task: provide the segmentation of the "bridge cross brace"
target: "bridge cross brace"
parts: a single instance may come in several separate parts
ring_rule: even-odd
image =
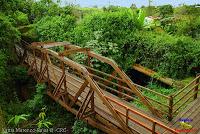
[[[54,96],[58,99],[62,98],[61,99],[66,103],[69,103],[69,94],[67,90],[66,80],[66,76],[65,71],[64,64],[62,61],[61,66],[63,73],[58,83],[53,92],[53,96]],[[64,90],[62,89],[62,85],[64,85]]]
[[[76,118],[81,119],[87,118],[88,117],[94,114],[95,114],[94,107],[94,91],[91,89],[90,89],[87,94],[86,97],[83,102],[79,109],[77,115],[76,113]],[[91,103],[90,107],[91,106],[89,109],[89,103],[90,105]],[[87,111],[85,110],[90,109]]]
[[[42,54],[42,59],[40,65],[40,74],[37,80],[38,83],[45,82],[45,73],[47,73],[47,77],[48,85],[50,85],[49,73],[48,66],[47,54],[45,53]],[[45,60],[44,70],[43,68],[43,64]]]
[[[37,68],[36,59],[34,59],[30,66],[28,70],[28,75],[33,75],[34,78],[37,79]],[[35,69],[34,71],[34,67],[35,65]]]
[[[23,54],[19,56],[21,57],[20,60],[21,58],[20,62],[21,64],[25,63],[26,58],[28,58],[27,53],[27,49],[25,49]]]

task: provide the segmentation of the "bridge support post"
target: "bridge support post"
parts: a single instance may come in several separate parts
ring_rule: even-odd
[[[49,81],[50,83],[49,78],[48,67],[47,54],[44,54],[43,52],[41,61],[40,66],[40,70],[39,71],[40,75],[38,77],[37,81],[38,83],[42,82],[45,76],[45,73],[47,73],[47,78],[48,84],[50,84]],[[43,69],[43,64],[45,60],[45,64]]]
[[[33,50],[33,60],[28,70],[28,75],[33,75],[33,76],[37,81],[38,77],[37,75],[38,73],[38,69],[37,65],[36,56],[35,50]],[[34,68],[35,65],[35,70]]]
[[[82,119],[90,116],[94,114],[95,114],[94,107],[94,92],[91,88],[88,92],[88,94],[87,94],[85,99],[80,107],[78,112],[76,116],[78,119]],[[91,104],[89,109],[89,103]],[[86,111],[88,108],[89,110],[90,111]]]
[[[169,110],[168,117],[168,121],[171,121],[173,118],[173,96],[171,95],[169,99]]]
[[[79,90],[76,94],[73,101],[72,101],[70,105],[71,107],[77,102],[78,98],[87,86],[89,82],[86,80],[85,81],[82,85]]]
[[[197,85],[194,89],[194,100],[197,99],[198,93],[199,82],[200,78],[198,78],[195,83],[195,85]],[[197,78],[198,77],[200,74],[197,74]]]
[[[153,122],[152,129],[152,134],[156,134],[156,130],[155,132],[156,128],[156,122]]]
[[[23,55],[19,57],[21,57],[20,63],[23,64],[25,62],[27,55],[27,49],[25,49]]]
[[[69,99],[69,94],[67,90],[66,80],[65,67],[64,63],[62,62],[61,61],[61,66],[63,74],[62,75],[58,83],[53,92],[53,94],[58,100],[61,96],[61,98],[63,101],[68,103]],[[63,91],[62,86],[64,83],[64,89]]]

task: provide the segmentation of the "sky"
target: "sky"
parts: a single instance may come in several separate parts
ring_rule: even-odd
[[[137,7],[141,7],[142,5],[147,6],[148,4],[148,0],[61,0],[62,2],[62,4],[66,4],[66,2],[69,2],[74,4],[78,4],[82,7],[91,7],[97,5],[99,7],[101,7],[111,5],[116,5],[121,6],[130,7],[132,3],[136,4]],[[196,4],[200,4],[200,0],[153,0],[152,5],[157,6],[159,5],[170,4],[174,6],[178,6],[180,4],[185,4],[189,5]]]

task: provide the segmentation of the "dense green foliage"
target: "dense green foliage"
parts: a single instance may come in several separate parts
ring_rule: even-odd
[[[92,129],[89,127],[88,126],[85,122],[78,120],[76,122],[75,120],[74,126],[72,128],[73,132],[72,130],[73,134],[97,134],[97,131]]]
[[[194,6],[187,6],[185,5],[175,8],[170,5],[165,5],[157,7],[152,6],[148,8],[143,7],[142,9],[132,8],[132,9],[113,6],[105,7],[101,9],[95,8],[79,8],[71,6],[61,7],[58,4],[51,1],[42,0],[37,2],[28,2],[25,7],[27,12],[16,11],[13,16],[16,25],[25,25],[28,23],[34,23],[27,29],[31,29],[24,33],[21,29],[22,35],[26,35],[34,41],[69,41],[84,47],[90,47],[96,52],[116,60],[121,67],[126,71],[134,63],[140,63],[170,77],[179,78],[187,77],[191,72],[191,67],[199,66],[198,57],[197,59],[199,48],[199,43],[198,39],[200,34],[199,28],[200,24],[198,11],[200,10]],[[160,21],[158,20],[147,29],[142,29],[145,13],[145,12],[151,9],[151,15],[162,18]],[[17,18],[15,14],[19,14]]]
[[[173,9],[172,5],[164,5],[159,7],[160,15],[161,17],[165,17],[173,14]]]
[[[13,19],[8,17],[4,14],[0,13],[0,25],[1,23],[0,28],[0,45],[1,43],[0,49],[4,49],[5,51],[7,50],[12,51],[10,50],[14,47],[14,43],[18,42],[20,39],[20,34],[16,27],[13,26],[14,19],[13,21]]]
[[[97,53],[115,60],[125,71],[131,68],[134,63],[138,63],[157,71],[161,74],[178,79],[192,76],[192,68],[200,66],[200,9],[194,5],[182,5],[178,7],[174,7],[170,5],[156,6],[137,8],[134,4],[129,8],[116,6],[112,6],[100,8],[83,8],[78,6],[68,5],[62,7],[57,3],[52,0],[42,0],[38,1],[28,0],[1,0],[0,3],[0,77],[0,102],[3,113],[6,120],[12,119],[11,121],[17,120],[21,118],[23,114],[31,114],[29,120],[33,121],[38,117],[38,113],[42,113],[41,110],[46,104],[49,112],[45,118],[40,118],[40,122],[38,122],[38,127],[44,127],[53,124],[53,127],[65,127],[65,125],[72,126],[73,133],[97,133],[97,131],[92,129],[80,121],[75,121],[73,116],[64,110],[57,104],[49,100],[43,93],[45,85],[37,85],[35,93],[32,93],[36,82],[27,75],[27,68],[17,65],[18,60],[15,52],[14,45],[20,42],[21,38],[30,42],[37,41],[69,41],[80,46],[90,48]],[[174,91],[162,88],[155,85],[148,86],[166,95]],[[100,68],[103,70],[110,71],[110,68],[95,60],[92,60],[96,68]],[[144,22],[146,15],[153,16],[154,21],[150,25],[144,26]],[[81,59],[85,58],[84,55],[76,55],[73,58],[81,63]],[[161,101],[162,98],[156,98],[151,94],[143,93]]]
[[[73,28],[75,24],[75,18],[71,16],[67,15],[69,16],[58,16],[52,17],[48,16],[43,18],[39,21],[36,24],[36,31],[40,42],[41,41],[58,41],[69,40],[70,34],[71,33]]]
[[[162,33],[164,34],[147,33],[143,32],[141,33],[136,33],[133,43],[129,46],[129,50],[126,52],[134,54],[133,55],[133,59],[136,59],[136,62],[148,67],[157,70],[162,74],[177,78],[177,77],[182,78],[190,74],[190,71],[192,67],[200,66],[199,57],[200,48],[199,41],[195,41],[195,40],[188,37],[176,37]]]
[[[131,32],[136,30],[138,26],[139,25],[137,21],[136,16],[131,10],[124,10],[126,11],[106,12],[102,12],[93,14],[85,17],[75,29],[74,31],[74,35],[73,39],[75,43],[85,43],[95,38],[95,32],[101,32],[101,38],[98,40],[105,42],[111,42],[120,44],[124,44],[127,37]]]
[[[158,92],[156,93],[161,93],[161,94],[169,96],[170,95],[177,91],[177,90],[178,89],[169,87],[167,88],[162,86],[157,82],[152,80],[152,81],[148,83],[147,87],[150,89],[153,89],[151,90]],[[143,89],[142,94],[154,100],[163,104],[167,104],[168,103],[168,99],[163,99],[163,97],[161,96],[156,95],[153,93],[146,90],[144,90]],[[165,111],[165,112],[169,112],[168,111],[167,107],[166,109],[162,107],[164,106],[161,105],[158,105],[156,102],[152,101],[151,103],[155,106],[156,109],[161,109]],[[148,110],[146,106],[145,108],[145,105],[136,101],[131,102],[136,105],[138,107],[144,110]]]

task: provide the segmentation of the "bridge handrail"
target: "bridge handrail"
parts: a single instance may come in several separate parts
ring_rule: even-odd
[[[172,94],[174,98],[175,97],[177,96],[190,86],[197,80],[200,78],[200,75],[196,75],[198,76],[194,79],[188,84],[180,90],[174,94]]]
[[[89,73],[86,68],[82,67],[83,66],[79,64],[67,58],[66,59],[64,59],[68,61],[68,65],[74,66],[75,63],[77,65],[76,68],[76,69],[80,71],[84,74],[86,74],[86,78],[87,78],[91,79],[88,81],[92,82],[90,83],[94,88],[101,89],[96,87],[98,87],[98,85],[94,83],[93,83],[91,78],[90,78],[88,74],[89,74]],[[138,111],[134,111],[134,110],[129,108],[129,107],[123,105],[119,105],[134,113],[139,115],[144,118],[147,119],[153,123],[154,123],[161,126],[162,127],[167,130],[176,134],[176,131],[172,129],[171,129],[168,127],[156,121],[151,118],[150,118],[147,116],[137,112]],[[57,55],[59,54],[57,54],[53,51],[52,50],[48,50],[48,53],[51,54],[57,58],[59,58],[60,60],[64,60]],[[113,101],[115,100],[111,100],[111,98],[108,99],[112,101]],[[147,128],[147,127],[143,125],[143,127]],[[74,63],[74,64],[69,63],[71,62]],[[107,98],[109,97],[105,96],[103,96]],[[99,91],[101,92],[100,89]],[[153,130],[152,131],[153,133]]]
[[[200,79],[200,74],[198,74],[195,79],[194,79],[188,84],[183,88],[177,92],[173,95],[172,94],[173,102],[172,109],[173,109],[172,113],[175,114],[176,114],[178,110],[179,110],[184,106],[186,106],[193,96],[193,100],[195,100],[197,97],[197,95],[199,91]]]
[[[190,86],[196,81],[200,78],[200,76],[198,76],[186,86],[177,92],[171,95],[163,95],[152,90],[141,86],[131,82],[130,80],[130,83],[134,85],[136,87],[141,89],[139,90],[144,90],[148,92],[150,92],[154,94],[162,97],[166,99],[166,102],[168,102],[168,104],[158,103],[159,102],[147,96],[145,96],[146,99],[151,102],[155,102],[155,103],[160,105],[166,108],[166,109],[163,110],[159,109],[155,109],[161,112],[166,114],[166,110],[168,114],[167,114],[169,118],[167,119],[171,120],[176,111],[185,103],[183,101],[183,103],[179,108],[174,111],[174,105],[178,103],[174,102],[176,101],[176,96],[178,96],[180,94]],[[92,57],[94,57],[100,60],[105,62],[110,65],[116,70],[120,72],[121,70],[114,61],[105,57],[97,55],[94,53],[90,51],[89,52],[85,52],[83,53],[88,54]],[[121,76],[119,72],[119,74],[121,77],[123,81],[127,81],[128,76],[126,76],[126,74],[122,72],[123,73]],[[80,47],[72,45],[71,46],[71,47],[76,48],[80,48]],[[195,86],[189,89],[192,91],[192,88],[195,88],[199,86]],[[125,79],[122,78],[125,76]],[[185,96],[187,97],[187,93]],[[181,100],[183,100],[184,96]],[[192,97],[191,95],[190,98]],[[68,44],[70,44],[69,42]],[[129,82],[129,78],[128,81]]]
[[[157,121],[139,112],[130,108],[129,107],[122,104],[123,103],[118,102],[115,100],[107,96],[105,96],[107,99],[122,107],[124,107],[126,110],[131,112],[142,117],[142,118],[146,119],[156,125],[159,125],[160,126],[168,131],[169,131],[175,134],[178,134],[178,132],[177,132],[173,129],[165,125],[164,124]],[[156,132],[154,127],[156,126],[153,126],[151,130],[152,133]],[[143,126],[145,128],[149,128],[151,127],[144,126],[146,125],[140,125]],[[128,114],[126,116],[126,118],[129,118]],[[127,113],[128,113],[127,111],[126,114]]]
[[[199,75],[193,80],[183,88],[173,94],[166,96],[168,95],[163,95],[155,91],[148,88],[143,87],[132,82],[129,78],[118,66],[114,61],[103,56],[98,55],[93,52],[89,51],[83,51],[85,54],[98,59],[112,66],[118,73],[121,77],[122,78],[115,77],[113,76],[100,71],[101,73],[105,73],[103,74],[113,78],[126,83],[129,87],[128,88],[132,89],[136,88],[141,90],[140,91],[144,90],[145,91],[152,93],[156,95],[164,98],[168,104],[158,103],[159,102],[155,100],[148,96],[146,96],[143,94],[145,97],[144,99],[136,100],[141,103],[142,103],[141,100],[145,101],[150,102],[151,106],[149,107],[152,107],[153,103],[151,102],[156,102],[154,103],[161,105],[159,106],[163,106],[164,109],[160,108],[153,108],[154,112],[156,110],[162,113],[166,114],[167,111],[168,115],[170,121],[171,120],[178,110],[184,105],[186,105],[184,103],[189,101],[192,97],[193,96],[197,96],[199,83],[199,81],[197,84],[193,84],[200,79],[200,75]],[[75,46],[68,42],[59,42],[59,45],[63,45],[69,48],[73,48],[75,49],[80,48],[82,47]],[[57,46],[59,46],[53,43],[47,47]],[[191,95],[190,92],[194,89],[195,92],[192,93],[195,93]],[[84,66],[86,70],[89,68],[85,66]],[[137,94],[138,96],[142,95],[141,93]],[[40,45],[42,46],[45,48],[46,48],[45,45]],[[82,65],[77,68],[83,67]],[[38,49],[38,45],[37,47],[34,48]],[[45,49],[44,49],[45,52],[47,50]],[[90,68],[88,69],[92,69],[94,68]],[[131,90],[134,91],[135,94],[135,90]],[[39,48],[39,49],[43,49],[41,48]],[[129,96],[127,95],[126,95],[127,97]],[[185,100],[187,101],[182,101]]]
[[[86,68],[79,64],[65,57],[59,56],[59,54],[58,53],[53,51],[53,50],[48,49],[36,46],[30,46],[27,48],[29,48],[34,51],[36,50],[36,49],[40,51],[44,54],[48,55],[52,55],[54,57],[58,59],[69,66],[70,66],[75,69],[81,72],[85,78],[89,83],[92,88],[101,98],[103,102],[108,108],[111,112],[116,120],[118,120],[121,125],[129,132],[129,130],[125,124],[124,126],[123,119],[117,114],[116,110],[114,110],[112,106],[109,102],[105,97],[102,92],[101,89],[96,82],[96,81],[93,80],[93,78],[91,78],[89,74],[90,74]],[[112,65],[116,68],[117,68],[122,75],[122,76],[127,75],[123,74],[123,73],[118,66]],[[128,77],[123,77],[123,80],[127,80]],[[127,109],[133,112],[134,110],[129,109]],[[147,118],[147,116],[145,117],[142,116],[142,118]],[[148,117],[148,119],[152,120],[152,119]],[[128,108],[128,107],[125,106],[125,108]],[[158,122],[154,122],[152,123],[156,123]],[[166,129],[168,128],[163,127]],[[130,84],[132,84],[131,81]],[[161,126],[163,126],[162,123]],[[144,125],[143,127],[145,127]]]
[[[129,87],[140,99],[143,104],[146,105],[149,110],[154,114],[160,117],[160,114],[153,108],[151,104],[146,97],[143,96],[141,92],[137,88],[130,79],[120,68],[116,63],[114,60],[108,58],[97,54],[91,51],[83,51],[83,53],[89,56],[97,59],[103,62],[108,64],[109,65],[118,73],[121,78]],[[69,45],[71,43],[67,42],[69,49],[70,48],[78,49],[78,48],[80,49],[81,47],[73,45]]]
[[[30,46],[29,48],[33,50],[34,52],[36,48],[38,50],[39,50],[43,53],[48,54],[46,55],[51,55],[61,61],[65,64],[77,70],[82,73],[82,74],[84,77],[89,83],[89,84],[91,87],[98,95],[102,100],[104,104],[105,105],[106,105],[109,110],[113,115],[113,116],[119,123],[126,132],[130,134],[132,133],[128,127],[124,123],[122,119],[116,112],[113,108],[111,104],[106,100],[100,87],[96,83],[89,75],[89,73],[87,69],[78,63],[75,62],[65,57],[59,56],[59,54],[58,53],[53,51],[53,50],[43,48],[36,46]]]

